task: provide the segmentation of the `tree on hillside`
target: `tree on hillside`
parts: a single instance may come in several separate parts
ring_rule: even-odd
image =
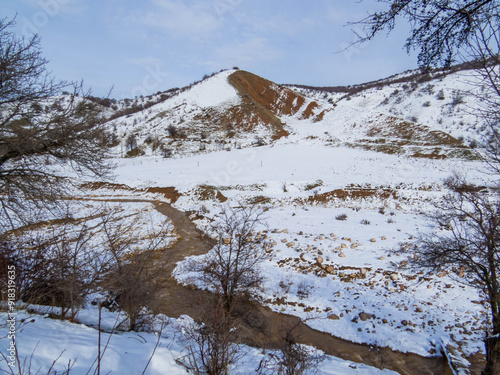
[[[11,30],[15,24],[14,20],[0,19],[0,217],[2,228],[14,225],[13,218],[22,217],[26,205],[31,204],[36,207],[47,206],[57,201],[65,190],[66,185],[62,168],[68,167],[81,176],[90,175],[102,177],[109,173],[110,167],[106,164],[105,133],[99,122],[100,106],[87,99],[88,94],[84,93],[81,84],[71,84],[54,80],[47,70],[47,61],[43,58],[38,35],[29,38],[19,37]],[[63,90],[72,90],[70,95],[58,96]]]

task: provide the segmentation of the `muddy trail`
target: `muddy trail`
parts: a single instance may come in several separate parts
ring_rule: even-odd
[[[445,358],[441,357],[423,357],[415,354],[398,352],[388,348],[382,348],[354,343],[334,337],[329,334],[315,330],[303,323],[296,317],[274,312],[254,301],[240,301],[234,309],[241,320],[238,339],[242,342],[255,347],[268,348],[277,348],[282,341],[283,327],[296,327],[298,342],[316,347],[326,353],[352,362],[361,363],[383,369],[389,369],[405,375],[446,374],[453,374]],[[165,203],[156,203],[155,207],[158,211],[172,220],[180,238],[173,246],[166,251],[162,259],[166,273],[170,275],[176,263],[187,256],[204,254],[209,251],[212,246],[210,239],[191,222],[186,214]],[[186,314],[196,319],[201,317],[200,306],[204,306],[211,297],[210,293],[178,284],[173,277],[169,276],[165,280],[161,293],[161,301],[155,310],[168,316],[175,317]]]

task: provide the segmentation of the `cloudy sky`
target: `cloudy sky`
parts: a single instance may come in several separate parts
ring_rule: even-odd
[[[355,38],[353,31],[360,28],[346,23],[360,20],[381,5],[375,0],[197,0],[3,0],[0,14],[1,18],[17,16],[16,32],[25,35],[39,33],[45,57],[50,61],[49,68],[58,79],[82,80],[93,89],[94,95],[104,96],[114,86],[111,96],[117,98],[131,97],[186,85],[215,71],[236,66],[279,83],[294,83],[321,86],[347,85],[378,79],[416,67],[416,54],[408,56],[403,48],[404,40],[408,30],[402,25],[387,37],[383,35],[365,45],[344,50]]]

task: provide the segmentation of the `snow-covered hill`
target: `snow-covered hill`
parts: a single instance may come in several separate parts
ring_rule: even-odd
[[[346,92],[331,92],[326,89],[317,89],[279,85],[247,72],[239,70],[227,70],[213,75],[187,88],[172,91],[169,95],[159,96],[150,99],[158,103],[136,112],[115,118],[108,122],[108,127],[115,135],[116,154],[123,156],[158,155],[169,157],[271,144],[282,138],[296,139],[317,139],[329,145],[343,145],[392,154],[402,154],[418,157],[443,158],[449,157],[476,158],[473,151],[489,132],[480,117],[471,110],[485,85],[479,84],[474,70],[463,70],[424,76],[411,72]]]

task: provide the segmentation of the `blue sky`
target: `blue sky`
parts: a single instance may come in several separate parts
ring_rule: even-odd
[[[117,98],[131,97],[183,86],[221,69],[236,66],[279,83],[294,83],[321,86],[348,85],[377,79],[417,67],[415,54],[408,56],[402,47],[408,31],[403,24],[387,37],[383,35],[365,45],[340,52],[354,40],[353,26],[345,26],[349,22],[359,20],[381,5],[374,0],[355,1],[321,0],[308,1],[302,0],[3,0],[0,17],[11,17],[17,13],[17,32],[21,34],[39,33],[45,57],[50,61],[49,68],[57,78],[67,80],[84,80],[86,86],[91,87],[94,95],[104,96],[114,86],[111,96]]]

